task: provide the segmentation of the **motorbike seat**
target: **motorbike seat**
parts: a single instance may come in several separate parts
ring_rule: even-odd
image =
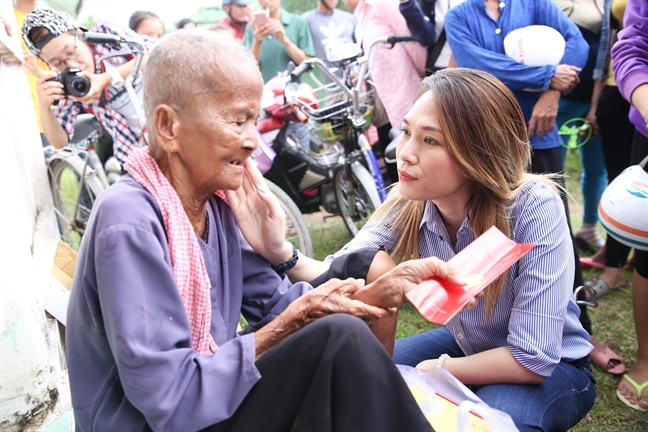
[[[402,133],[400,128],[392,128],[388,135],[391,140],[389,144],[386,147],[384,153],[384,158],[386,163],[396,163],[396,146],[398,139]]]
[[[87,113],[82,113],[78,115],[74,124],[74,132],[70,139],[70,143],[77,143],[88,137],[94,130],[99,132],[97,139],[94,143],[95,149],[102,163],[105,163],[113,154],[113,142],[112,138],[101,125],[94,115]]]
[[[70,143],[77,143],[84,139],[93,131],[101,128],[100,124],[94,115],[87,113],[83,113],[78,115],[74,124],[74,131],[70,139]]]

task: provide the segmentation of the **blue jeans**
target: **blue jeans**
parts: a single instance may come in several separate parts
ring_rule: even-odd
[[[601,196],[607,185],[607,174],[600,136],[591,139],[584,145],[578,149],[580,154],[582,168],[581,179],[581,188],[583,195],[584,207],[583,224],[593,224],[598,222],[598,206]],[[590,104],[563,99],[560,99],[559,111],[556,120],[558,128],[572,118],[585,118],[589,112]],[[564,146],[561,148],[564,167],[567,150]]]
[[[591,371],[589,357],[569,363],[560,362],[543,383],[536,385],[510,384],[496,384],[472,387],[474,393],[490,406],[509,414],[520,431],[566,431],[579,422],[593,407],[596,397],[595,380]],[[448,329],[444,327],[396,341],[394,357],[395,363],[413,366],[424,360],[437,358],[445,352],[452,357],[464,357],[463,352]]]

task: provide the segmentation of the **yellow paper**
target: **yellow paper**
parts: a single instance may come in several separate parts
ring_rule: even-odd
[[[458,409],[457,405],[438,395],[436,395],[438,401],[443,408],[438,412],[423,412],[434,429],[438,432],[454,432],[458,430],[457,415]],[[473,413],[469,413],[469,417],[471,424],[471,432],[490,432],[490,429],[485,421]],[[418,404],[428,396],[424,391],[410,384],[409,388]]]

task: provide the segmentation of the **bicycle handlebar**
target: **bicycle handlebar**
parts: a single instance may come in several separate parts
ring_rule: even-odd
[[[139,126],[144,130],[145,124],[144,110],[138,99],[134,88],[141,84],[142,76],[140,71],[143,59],[146,52],[143,45],[139,42],[125,38],[121,36],[112,34],[85,32],[81,37],[83,42],[91,44],[106,44],[119,45],[125,47],[122,50],[110,53],[102,57],[97,61],[102,62],[112,57],[134,54],[135,60],[133,70],[125,80],[125,88],[134,107],[139,120]]]
[[[81,37],[82,41],[87,43],[94,44],[110,44],[119,45],[127,41],[122,37],[117,35],[101,33],[95,33],[85,32]]]
[[[386,43],[391,45],[391,47],[400,42],[413,42],[416,40],[410,35],[392,35],[377,38],[371,42],[365,52],[365,55],[357,60],[358,64],[361,64],[360,72],[358,76],[357,84],[350,88],[343,84],[338,77],[331,73],[327,64],[319,58],[314,57],[304,60],[286,79],[285,83],[294,82],[299,82],[299,79],[302,74],[311,70],[316,63],[319,66],[322,73],[327,76],[345,93],[352,99],[353,103],[354,117],[359,112],[359,105],[358,94],[360,93],[364,80],[369,74],[368,68],[372,52],[377,45]]]
[[[302,63],[290,73],[289,77],[290,81],[297,82],[298,82],[301,76],[302,75],[306,72],[310,71],[312,68],[312,63],[311,63],[307,61],[302,61]]]
[[[410,35],[392,35],[387,37],[386,42],[391,44],[393,45],[400,42],[413,42],[416,40]]]

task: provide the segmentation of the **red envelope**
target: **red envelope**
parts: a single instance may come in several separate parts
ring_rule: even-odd
[[[421,283],[406,295],[410,301],[426,319],[431,322],[444,325],[460,311],[474,296],[485,288],[536,245],[534,244],[519,244],[506,237],[503,233],[493,226],[454,257],[448,263],[461,274],[469,282],[464,286],[454,284],[444,279],[434,277]]]

